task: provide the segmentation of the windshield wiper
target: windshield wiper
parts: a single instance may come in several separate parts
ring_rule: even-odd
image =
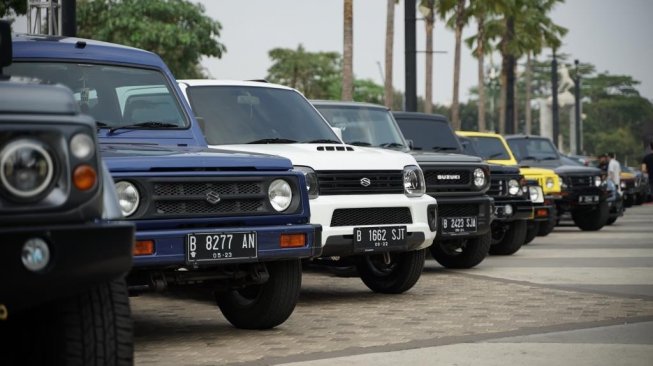
[[[556,160],[559,158],[555,157],[547,156],[548,157],[544,157],[540,160]]]
[[[297,141],[289,139],[279,138],[263,138],[265,139],[261,139],[248,142],[247,144],[269,144],[280,143],[278,144],[287,143],[296,143]]]
[[[458,148],[454,147],[443,147],[435,146],[431,148],[431,150],[436,151],[443,151],[458,150]]]
[[[330,139],[316,139],[314,140],[313,140],[305,142],[303,143],[335,143],[339,144],[342,142]]]
[[[169,123],[156,121],[149,121],[145,122],[142,122],[128,125],[118,126],[113,127],[109,129],[109,133],[112,133],[120,129],[132,129],[145,128],[150,129],[150,128],[154,129],[159,128],[172,128],[181,127],[176,124]]]
[[[400,143],[392,142],[386,142],[388,143],[383,143],[378,146],[382,147],[386,147],[390,148],[397,147],[402,147],[406,146]]]
[[[521,159],[519,160],[535,160],[537,161],[538,159],[532,156],[528,156],[524,157]]]
[[[498,152],[500,153],[496,153],[491,155],[486,159],[491,159],[499,157],[503,155],[503,153],[502,152]]]
[[[350,142],[345,142],[348,144],[356,146],[371,146],[371,144],[367,142],[359,141],[354,141]]]

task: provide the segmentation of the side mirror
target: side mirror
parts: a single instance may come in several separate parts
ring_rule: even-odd
[[[0,76],[2,73],[2,68],[8,66],[12,63],[12,49],[11,32],[10,23],[6,21],[0,21]]]
[[[412,150],[413,150],[414,146],[414,141],[411,139],[407,139],[407,143],[409,148]]]
[[[342,129],[338,127],[331,127],[331,128],[341,141],[343,141]]]

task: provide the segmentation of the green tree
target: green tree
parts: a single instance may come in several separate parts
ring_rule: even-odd
[[[184,0],[78,0],[77,6],[78,36],[122,44],[149,50],[161,56],[177,78],[200,78],[205,77],[200,65],[201,58],[205,56],[220,58],[226,50],[225,46],[218,41],[221,29],[221,23],[205,15],[204,6]]]
[[[11,17],[15,15],[25,15],[27,11],[27,0],[0,0],[0,18]]]
[[[301,44],[300,44],[296,50],[281,48],[276,48],[269,51],[269,55],[273,63],[268,70],[267,79],[272,82],[286,85],[299,90],[309,98],[318,99],[324,99],[331,98],[331,93],[336,89],[340,91],[339,82],[342,70],[340,65],[342,61],[340,54],[336,52],[307,52]],[[336,99],[340,98],[339,94]]]

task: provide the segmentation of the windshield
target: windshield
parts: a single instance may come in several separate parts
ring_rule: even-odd
[[[389,111],[377,108],[346,106],[320,105],[316,105],[316,107],[328,122],[333,126],[341,129],[344,142],[352,145],[393,148],[399,149],[407,147],[405,142]]]
[[[536,138],[518,138],[516,139],[511,139],[507,140],[509,146],[515,157],[518,161],[527,160],[555,160],[559,159],[557,151],[553,145],[548,139]]]
[[[8,75],[35,78],[49,84],[62,84],[71,89],[83,113],[90,114],[98,122],[98,126],[108,128],[129,127],[138,123],[147,128],[187,128],[189,124],[177,99],[167,83],[164,74],[156,70],[119,66],[54,62],[16,62],[4,70]]]
[[[478,150],[478,147],[475,141],[467,137],[461,136],[457,136],[460,142],[463,149],[464,154],[482,157]]]
[[[486,160],[509,160],[510,156],[507,150],[501,140],[497,138],[492,137],[470,136],[469,138],[474,141],[480,157]]]
[[[404,118],[397,118],[397,122],[405,138],[412,140],[414,150],[448,151],[455,152],[460,152],[461,148],[459,142],[450,126],[446,121],[442,121]]]
[[[282,143],[300,142],[305,143],[341,143],[329,126],[302,95],[292,90],[263,87],[239,86],[197,86],[187,88],[188,97],[192,108],[197,116],[203,119],[200,125],[209,144]]]

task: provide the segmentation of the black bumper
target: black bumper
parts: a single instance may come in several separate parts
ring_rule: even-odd
[[[327,240],[322,251],[322,257],[337,256],[346,256],[360,254],[367,254],[388,252],[397,251],[403,252],[416,250],[425,242],[425,235],[421,232],[410,232],[412,233],[407,233],[405,245],[380,248],[372,252],[370,252],[357,248],[355,248],[353,235],[335,236],[330,236]]]
[[[34,227],[0,228],[0,278],[0,304],[6,306],[10,316],[13,311],[35,306],[53,300],[70,296],[80,292],[93,285],[105,282],[125,275],[131,267],[134,238],[134,226],[129,223],[90,223],[74,225],[65,225]],[[39,238],[47,242],[50,253],[50,263],[40,272],[32,272],[23,265],[21,257],[23,244],[30,238]]]
[[[487,195],[468,197],[445,196],[443,197],[435,195],[438,205],[438,214],[439,220],[436,241],[444,239],[461,238],[468,238],[481,236],[486,234],[490,231],[492,218],[493,206],[493,199]],[[477,228],[476,232],[468,233],[446,233],[442,232],[443,225],[441,220],[446,217],[468,216],[467,210],[474,208],[473,215],[477,215]]]
[[[570,190],[564,190],[556,201],[556,207],[558,216],[565,212],[576,210],[591,210],[606,200],[608,196],[607,192],[603,189],[598,187],[586,187],[584,188],[574,188]],[[598,197],[598,201],[588,202],[580,202],[580,197],[586,197],[588,196],[593,196]]]
[[[494,220],[506,222],[511,222],[517,220],[526,220],[532,218],[533,214],[533,204],[530,200],[523,198],[495,197],[494,200]],[[512,206],[512,214],[508,215],[505,210],[506,205]]]
[[[552,209],[553,211],[553,205],[543,204],[534,204],[533,209],[533,218],[532,216],[533,221],[540,222],[548,222],[553,214]]]

